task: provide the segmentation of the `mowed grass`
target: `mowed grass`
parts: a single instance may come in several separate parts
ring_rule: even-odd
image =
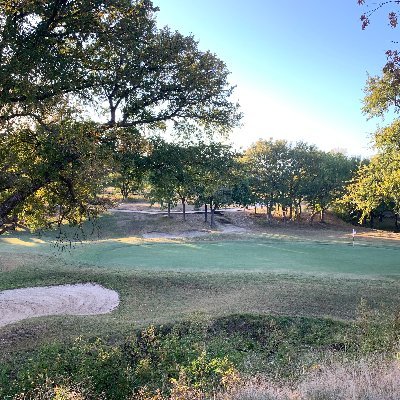
[[[195,272],[280,272],[316,274],[324,273],[400,277],[400,246],[378,245],[357,242],[353,248],[351,242],[328,242],[243,235],[235,240],[222,239],[218,240],[142,240],[138,238],[109,239],[79,243],[58,252],[58,256],[66,261],[86,264],[109,269],[142,270],[150,271],[161,270]],[[17,254],[55,254],[57,251],[48,241],[29,237],[8,237],[0,240],[0,252],[9,252]]]
[[[291,241],[282,239],[267,239],[256,237],[249,239],[245,238],[241,240],[202,241],[176,243],[148,242],[131,244],[115,241],[107,241],[79,246],[68,256],[74,260],[91,264],[101,267],[153,270],[172,270],[217,272],[270,272],[323,273],[369,275],[385,275],[400,276],[400,247],[380,247],[369,245],[358,245],[354,247],[344,243],[334,243]]]
[[[361,299],[365,299],[371,307],[396,311],[400,303],[400,248],[394,245],[386,246],[359,241],[353,249],[350,242],[318,241],[268,235],[243,235],[228,239],[221,236],[191,240],[147,240],[114,232],[103,239],[76,244],[61,251],[51,243],[52,236],[39,237],[26,234],[11,235],[0,238],[0,290],[22,287],[84,282],[96,282],[119,292],[121,301],[120,307],[109,315],[80,317],[74,316],[36,318],[5,327],[0,329],[0,352],[4,358],[18,350],[30,349],[43,342],[67,341],[77,336],[118,337],[150,324],[167,324],[199,314],[209,319],[239,313],[301,316],[348,320],[354,318]],[[109,226],[114,228],[117,216]]]

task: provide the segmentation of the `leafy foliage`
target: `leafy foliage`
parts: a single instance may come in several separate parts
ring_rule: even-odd
[[[349,180],[358,162],[357,159],[348,158],[341,154],[318,151],[315,147],[301,142],[293,146],[285,141],[270,141],[259,141],[249,148],[244,155],[243,160],[249,175],[249,183],[253,196],[257,201],[266,205],[268,217],[272,217],[272,212],[276,207],[280,207],[285,215],[289,208],[289,219],[301,214],[301,202],[306,201],[313,212],[321,211],[321,219],[323,219],[323,213],[342,192],[345,182]]]
[[[193,37],[186,37],[167,28],[157,29],[155,17],[156,7],[148,0],[135,1],[121,0],[47,1],[4,1],[0,10],[0,133],[2,140],[0,166],[0,232],[13,227],[18,221],[35,226],[43,225],[46,212],[51,221],[55,215],[50,198],[57,197],[57,204],[70,212],[56,214],[73,223],[92,211],[98,199],[93,199],[94,187],[98,193],[104,181],[99,176],[107,177],[110,171],[127,173],[130,182],[123,182],[124,188],[140,175],[137,161],[132,169],[127,165],[121,149],[136,152],[137,135],[145,130],[163,127],[166,121],[173,121],[175,125],[190,124],[193,129],[205,129],[225,132],[236,125],[241,116],[237,105],[228,100],[233,90],[226,80],[229,73],[224,63],[211,53],[200,51]],[[30,220],[24,218],[34,200],[40,204],[40,218],[32,214]],[[71,174],[71,168],[87,179],[63,179]],[[35,144],[43,142],[43,131],[49,134],[46,150]],[[31,168],[27,165],[31,159],[35,167],[37,158],[41,159],[41,168]],[[64,135],[66,125],[70,127],[68,135],[69,141],[56,139]],[[75,143],[73,158],[61,159],[69,156],[71,142]],[[50,141],[56,142],[57,146],[49,146]],[[104,163],[103,156],[110,162]]]
[[[397,219],[400,212],[400,200],[399,196],[400,180],[400,161],[398,151],[400,147],[400,120],[396,117],[391,124],[377,130],[374,136],[375,145],[377,152],[369,164],[361,166],[347,189],[343,202],[348,204],[349,208],[356,211],[359,215],[359,220],[363,222],[368,216],[372,225],[374,214],[381,214],[382,210],[392,210],[396,215],[395,225],[397,229]],[[398,114],[400,107],[399,99],[400,89],[399,73],[400,69],[400,61],[397,51],[387,51],[388,61],[383,70],[381,76],[369,77],[366,85],[363,111],[370,118]],[[386,4],[380,3],[377,10]],[[392,15],[392,21],[397,17]]]
[[[133,194],[143,189],[145,185],[149,171],[149,155],[151,151],[151,145],[148,140],[141,135],[138,131],[131,132],[128,130],[121,134],[121,139],[114,154],[114,159],[115,167],[111,182],[115,187],[119,189],[124,199],[125,199],[131,194]]]
[[[170,204],[176,204],[179,200],[184,207],[188,200],[193,200],[197,205],[209,204],[212,212],[223,204],[230,204],[234,202],[232,195],[233,187],[237,181],[238,167],[237,155],[230,146],[214,142],[208,143],[201,142],[195,143],[169,143],[160,139],[153,140],[151,156],[149,158],[149,168],[150,198],[154,201]]]
[[[153,148],[150,159],[150,168],[149,181],[151,185],[150,198],[154,201],[159,201],[160,203],[175,204],[178,200],[185,206],[187,199],[194,195],[195,188],[196,170],[195,165],[197,161],[198,151],[197,147],[193,146],[184,146],[177,144],[169,143],[161,139],[153,140]],[[185,212],[183,216],[185,220]]]
[[[388,6],[397,5],[400,3],[396,0],[392,0],[380,2],[371,2],[363,0],[357,0],[358,5],[363,6],[367,10],[361,15],[360,19],[362,23],[362,30],[366,29],[370,24],[370,19],[372,16]],[[391,28],[396,28],[398,24],[398,11],[391,9],[387,15],[387,19]]]
[[[148,327],[127,337],[121,343],[110,343],[104,340],[77,338],[72,345],[48,345],[10,364],[0,366],[0,395],[5,399],[44,399],[147,399],[200,399],[214,396],[219,390],[227,390],[243,382],[241,378],[247,374],[260,373],[274,381],[295,383],[305,373],[313,371],[328,359],[332,362],[341,359],[350,360],[376,353],[390,357],[398,351],[399,329],[399,316],[372,313],[363,302],[359,310],[359,318],[352,324],[319,319],[277,317],[246,315],[234,315],[211,321],[197,318],[168,327]]]

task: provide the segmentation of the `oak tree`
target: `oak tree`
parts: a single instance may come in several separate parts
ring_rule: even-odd
[[[113,156],[130,134],[161,127],[169,120],[176,125],[189,123],[197,129],[213,129],[225,132],[237,124],[241,116],[237,105],[229,99],[233,89],[228,82],[228,71],[224,63],[209,51],[201,51],[192,36],[185,36],[168,28],[157,28],[155,16],[157,9],[150,0],[48,0],[0,0],[0,215],[0,233],[19,222],[28,223],[27,214],[31,209],[33,226],[40,225],[45,218],[73,221],[100,209],[101,200],[96,196],[102,183],[101,179],[114,169]],[[41,218],[34,218],[34,207],[42,209]],[[64,212],[54,213],[57,207]]]

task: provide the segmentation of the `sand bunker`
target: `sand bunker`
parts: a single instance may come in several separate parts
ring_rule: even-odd
[[[119,305],[119,297],[117,292],[103,287],[98,284],[85,284],[65,285],[45,287],[37,287],[0,291],[0,327],[29,318],[42,316],[59,315],[92,315],[109,313]]]

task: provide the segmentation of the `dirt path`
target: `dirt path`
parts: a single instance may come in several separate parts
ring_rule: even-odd
[[[117,292],[103,287],[99,285],[87,283],[88,284],[65,285],[45,287],[35,287],[19,289],[7,290],[0,292],[0,327],[4,326],[29,318],[42,316],[59,315],[92,315],[109,313],[119,305],[119,297]]]

